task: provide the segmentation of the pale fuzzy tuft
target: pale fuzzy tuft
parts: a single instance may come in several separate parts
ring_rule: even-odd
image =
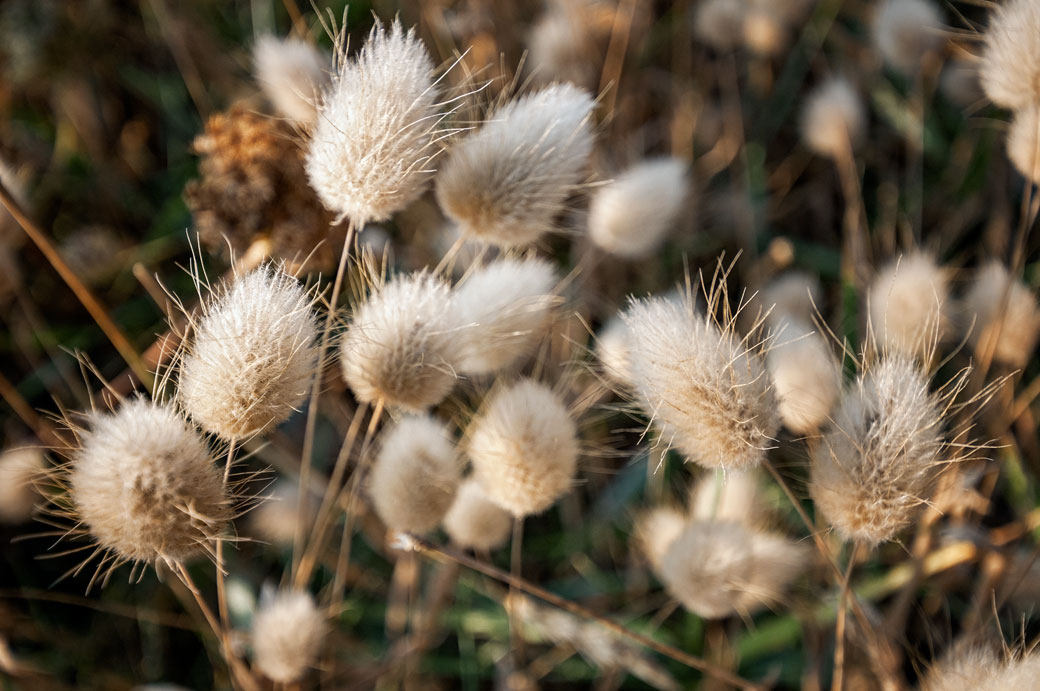
[[[603,53],[610,36],[614,21],[615,8],[610,4],[593,0],[557,0],[548,4],[548,8],[534,25],[528,37],[528,58],[525,64],[533,78],[542,84],[552,81],[567,82],[589,89],[594,89],[599,82]]]
[[[376,512],[390,531],[396,532],[427,533],[436,527],[452,504],[461,476],[460,464],[450,432],[442,423],[429,416],[416,417],[404,417],[382,435],[380,448],[369,479],[368,492]]]
[[[641,550],[653,568],[659,571],[670,548],[683,532],[688,520],[687,516],[678,508],[661,506],[648,510],[637,517],[634,535]]]
[[[397,277],[378,287],[368,300],[359,306],[340,346],[340,357],[344,378],[359,400],[366,403],[381,401],[392,407],[419,412],[441,402],[452,390],[456,377],[454,365],[457,359],[457,337],[451,327],[451,291],[443,281],[425,271]]]
[[[841,367],[826,339],[806,324],[792,321],[785,325],[775,336],[775,340],[766,355],[766,365],[771,377],[779,405],[779,413],[785,427],[795,434],[808,434],[816,430],[827,421],[834,406],[841,394]]]
[[[125,401],[116,413],[95,416],[91,430],[82,433],[79,449],[73,455],[70,473],[70,497],[77,517],[100,547],[114,552],[118,562],[165,562],[171,566],[211,549],[208,544],[221,536],[231,513],[221,474],[203,438],[172,408],[142,399]]]
[[[969,323],[974,322],[969,335],[970,341],[977,355],[981,356],[991,351],[994,360],[1015,367],[1024,367],[1028,362],[1040,334],[1040,313],[1034,293],[1020,280],[1013,278],[1005,267],[994,260],[978,270],[971,286],[964,299],[964,307]]]
[[[768,312],[767,321],[775,328],[789,321],[810,324],[820,304],[820,286],[817,278],[801,271],[789,271],[774,279],[760,292],[759,300],[764,314]]]
[[[548,329],[552,319],[552,309],[556,301],[553,292],[558,280],[554,267],[544,259],[530,258],[503,258],[473,271],[455,288],[452,300],[453,317],[460,328],[457,336],[460,354],[457,366],[459,373],[474,375],[488,374],[510,367],[529,355]]]
[[[1007,155],[1014,166],[1026,179],[1035,184],[1040,184],[1040,125],[1040,104],[1027,106],[1015,112],[1007,136]]]
[[[553,229],[555,220],[564,210],[568,197],[575,192],[582,181],[594,138],[590,120],[595,101],[584,91],[570,84],[557,84],[517,99],[497,109],[479,130],[456,145],[451,151],[436,180],[436,193],[439,204],[446,214],[458,223],[464,236],[501,247],[517,247],[531,244]]]
[[[930,357],[937,343],[941,342],[947,330],[949,293],[947,272],[928,255],[918,251],[892,261],[881,269],[871,284],[868,295],[868,309],[872,334],[882,352],[900,353],[925,359]]]
[[[519,518],[543,512],[571,489],[577,467],[579,450],[576,425],[562,399],[546,386],[530,379],[524,379],[491,395],[468,429],[468,453],[473,465],[473,474],[491,500]]]
[[[954,646],[926,676],[921,686],[921,691],[1005,691],[1034,688],[1040,675],[1040,654],[1035,653],[998,655],[989,649],[962,645]]]
[[[454,501],[444,517],[442,523],[444,530],[455,544],[462,548],[490,551],[499,548],[509,540],[513,525],[513,518],[511,514],[490,500],[478,482],[472,477],[463,482],[459,488]]]
[[[983,34],[984,42],[980,72],[980,81],[987,96],[998,105],[1016,110],[1040,103],[1040,4],[1033,0],[1009,0],[994,8],[989,25]]]
[[[442,129],[433,66],[425,48],[412,29],[406,32],[397,20],[387,28],[377,22],[357,58],[347,61],[344,44],[338,46],[331,84],[324,94],[307,154],[306,167],[311,184],[326,207],[360,226],[369,221],[385,220],[421,195],[433,173],[432,164],[442,145],[440,141],[447,133]]]
[[[295,38],[280,39],[270,35],[264,35],[259,38],[253,48],[253,58],[256,78],[262,87],[265,94],[279,114],[302,125],[311,126],[317,121],[317,99],[329,68],[328,60],[311,44]]]
[[[806,146],[820,156],[839,159],[851,154],[851,150],[861,142],[866,134],[867,114],[859,94],[847,79],[838,77],[828,80],[815,88],[808,96],[802,116],[801,130]]]
[[[944,24],[942,13],[932,0],[883,0],[874,16],[873,37],[878,51],[885,62],[904,74],[912,75],[918,72],[926,56],[937,53],[945,40],[942,33]]]
[[[0,523],[16,524],[29,520],[37,502],[42,499],[37,487],[46,466],[43,451],[35,446],[8,450],[0,454]]]
[[[954,59],[945,64],[940,80],[940,89],[945,96],[958,106],[965,108],[977,103],[983,98],[983,94],[980,82],[979,66],[977,62],[966,59]]]
[[[759,608],[777,603],[788,586],[803,570],[808,558],[808,548],[783,537],[756,531],[740,523],[724,521],[691,521],[671,545],[662,561],[659,575],[667,590],[690,611],[704,618],[715,619],[735,614],[745,616]]]
[[[633,301],[623,317],[630,331],[632,372],[638,399],[644,411],[660,429],[663,440],[703,466],[742,469],[759,465],[779,426],[776,403],[762,360],[729,328],[724,332],[707,316],[695,316],[689,306],[662,298]]]
[[[607,381],[622,387],[631,388],[633,382],[631,366],[630,340],[628,327],[620,315],[611,318],[595,338],[595,355],[601,366],[602,372]]]
[[[280,480],[274,485],[266,499],[248,513],[250,533],[263,541],[280,546],[291,546],[296,538],[298,525],[302,519],[308,531],[316,518],[316,504],[312,498],[308,511],[301,517],[299,511],[299,490],[295,483],[285,480]]]
[[[701,42],[720,52],[733,50],[741,42],[745,8],[742,0],[702,0],[695,8],[693,18],[694,36]]]
[[[688,164],[671,156],[644,161],[626,170],[613,181],[597,190],[590,203],[588,224],[590,239],[598,246],[609,253],[626,258],[645,258],[657,251],[675,225],[682,210],[688,193]]]
[[[705,475],[693,485],[690,497],[690,517],[695,520],[705,520],[726,521],[753,525],[759,518],[757,509],[758,497],[758,480],[755,472],[728,472],[721,474],[717,473]]]
[[[744,45],[753,53],[762,57],[771,57],[779,55],[787,46],[790,40],[789,30],[781,16],[771,5],[764,3],[749,3],[749,7],[745,11],[742,29],[742,37]]]
[[[281,270],[268,265],[234,279],[223,287],[203,309],[203,315],[195,325],[195,337],[179,365],[178,403],[203,429],[224,439],[234,440],[268,432],[288,418],[306,398],[316,366],[318,331],[312,298],[298,281]]]
[[[328,632],[328,626],[325,617],[307,592],[281,591],[266,602],[262,601],[253,619],[252,630],[253,657],[255,666],[266,676],[275,682],[290,683],[298,680],[317,662],[323,642]]]
[[[844,540],[854,540],[871,546],[893,538],[912,521],[915,513],[928,498],[942,461],[942,419],[938,401],[928,388],[928,380],[918,365],[908,356],[891,355],[870,367],[844,395],[832,422],[817,445],[812,449],[810,493],[818,510]]]

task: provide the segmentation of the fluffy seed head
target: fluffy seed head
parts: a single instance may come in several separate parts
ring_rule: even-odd
[[[969,334],[970,341],[977,354],[982,355],[992,351],[993,360],[1015,367],[1025,367],[1035,347],[1040,330],[1040,312],[1035,295],[1022,281],[1013,278],[1004,266],[995,260],[979,269],[964,300],[966,317],[974,323]]]
[[[916,510],[927,499],[941,462],[942,440],[942,418],[938,402],[928,389],[928,380],[912,358],[891,354],[864,372],[844,395],[832,422],[812,451],[810,492],[817,508],[843,539],[873,545],[892,538],[911,521]]]
[[[808,96],[803,113],[801,127],[802,135],[806,145],[813,152],[821,156],[838,159],[850,154],[852,149],[866,136],[867,116],[860,97],[850,82],[843,77],[832,78],[815,88]]]
[[[687,516],[679,508],[664,506],[660,506],[649,510],[640,515],[637,519],[635,527],[635,538],[642,552],[655,570],[660,571],[665,557],[672,545],[683,532],[688,520]]]
[[[528,59],[526,63],[532,76],[541,84],[553,81],[568,82],[587,89],[595,89],[598,83],[603,56],[614,24],[615,7],[593,0],[563,0],[549,3],[547,10],[534,25],[528,39]]]
[[[1038,129],[1040,125],[1040,105],[1029,105],[1015,112],[1007,136],[1007,155],[1014,166],[1022,175],[1035,184],[1040,183],[1040,133]]]
[[[790,321],[806,324],[811,323],[813,316],[820,304],[820,283],[815,277],[800,271],[789,271],[770,282],[761,292],[759,299],[763,313],[768,312],[767,320],[772,327],[777,328]]]
[[[510,536],[513,524],[513,517],[505,510],[490,500],[478,482],[470,477],[459,488],[454,501],[443,519],[442,525],[445,531],[454,543],[460,547],[479,550],[493,550],[504,545]]]
[[[871,330],[879,348],[884,352],[897,352],[927,359],[947,330],[948,277],[945,271],[927,254],[916,252],[892,261],[877,274],[870,288],[868,296]]]
[[[264,541],[280,546],[291,546],[296,538],[299,523],[302,519],[307,526],[311,526],[316,518],[317,503],[312,500],[305,515],[301,517],[299,511],[299,492],[296,484],[285,480],[280,480],[272,488],[269,496],[248,513],[251,534]]]
[[[325,618],[308,593],[293,591],[282,591],[261,604],[254,617],[252,629],[253,656],[256,667],[271,680],[282,683],[289,683],[300,679],[316,662],[328,628]]]
[[[340,354],[344,378],[360,401],[370,403],[380,400],[393,407],[419,412],[437,404],[449,394],[455,383],[454,364],[457,360],[456,338],[451,329],[451,292],[447,285],[427,272],[420,272],[394,278],[377,289],[357,310],[340,346]]]
[[[590,238],[598,246],[608,252],[625,258],[638,258],[648,256],[657,250],[675,225],[688,193],[687,164],[677,158],[663,157],[642,162],[625,171],[609,184],[599,188],[594,195],[590,204],[588,225]]]
[[[874,17],[873,38],[878,51],[886,63],[906,74],[916,74],[926,56],[939,50],[943,43],[943,17],[938,7],[930,0],[883,0]]]
[[[779,54],[788,46],[789,36],[788,28],[777,11],[769,4],[761,2],[751,2],[746,10],[743,22],[742,33],[743,43],[752,53],[764,57],[771,57]]]
[[[561,496],[570,490],[576,470],[579,451],[576,425],[563,401],[551,389],[533,380],[525,379],[493,394],[469,428],[468,453],[473,465],[474,476],[491,500],[519,518],[545,511]]]
[[[76,515],[100,547],[114,552],[118,561],[164,562],[173,565],[210,549],[209,543],[220,536],[230,516],[229,502],[220,473],[203,438],[172,408],[142,399],[125,401],[116,413],[97,415],[90,430],[83,433],[70,470],[70,496]]]
[[[327,208],[362,225],[366,222],[384,220],[422,194],[433,172],[431,164],[440,149],[439,140],[443,135],[432,62],[413,29],[406,32],[395,20],[388,29],[378,22],[356,59],[348,61],[342,39],[337,49],[331,84],[324,93],[307,155],[306,167],[311,184]]]
[[[582,180],[587,160],[592,150],[593,136],[590,120],[594,102],[586,92],[570,84],[557,84],[514,100],[495,111],[478,131],[457,144],[442,167],[436,181],[437,199],[445,213],[459,224],[464,236],[502,247],[515,247],[533,243],[553,228],[556,217],[562,212],[566,201]]]
[[[738,472],[717,473],[705,475],[693,486],[690,498],[690,517],[696,520],[726,521],[752,525],[758,520],[758,483],[755,472]]]
[[[1016,110],[1040,103],[1040,5],[1033,0],[1008,0],[995,8],[991,16],[990,23],[984,34],[984,43],[980,73],[980,81],[987,96],[998,105]]]
[[[426,533],[436,527],[452,504],[460,479],[460,464],[449,430],[440,422],[429,416],[403,418],[383,434],[380,447],[369,481],[369,494],[376,512],[390,531],[401,532]]]
[[[619,386],[628,388],[632,386],[632,378],[629,335],[629,330],[621,316],[615,316],[609,321],[596,337],[595,351],[596,357],[601,365],[603,374],[607,380]]]
[[[8,450],[0,454],[0,523],[17,524],[26,520],[31,516],[34,506],[41,497],[37,489],[37,482],[41,480],[45,465],[43,452],[38,448],[27,447]]]
[[[1040,673],[1040,656],[1034,651],[1022,655],[1010,654],[999,656],[989,649],[959,644],[954,646],[928,674],[921,685],[921,691],[1006,691],[1010,689],[1033,688]]]
[[[742,0],[704,0],[696,6],[693,18],[694,35],[698,40],[716,50],[722,52],[731,50],[737,46],[741,39],[745,8]]]
[[[819,428],[828,418],[841,393],[841,368],[825,338],[805,324],[790,321],[775,337],[775,342],[766,354],[766,363],[779,403],[779,413],[785,427],[796,434],[807,434]]]
[[[550,325],[555,298],[552,293],[557,282],[556,271],[549,262],[535,257],[501,259],[472,272],[455,288],[452,299],[453,317],[459,326],[457,336],[460,355],[457,366],[461,373],[474,375],[491,373],[509,367],[530,353]]]
[[[279,39],[269,34],[259,37],[253,49],[253,58],[256,78],[278,113],[302,125],[310,126],[317,121],[316,102],[328,68],[327,61],[315,47],[305,41],[293,38]]]
[[[788,585],[803,569],[808,555],[805,546],[776,535],[756,531],[742,524],[726,521],[708,521],[696,520],[689,523],[671,545],[661,563],[659,575],[667,590],[690,611],[705,618],[721,618],[734,614],[746,615],[756,609],[779,601]]]
[[[223,287],[205,307],[202,316],[195,325],[195,338],[180,364],[178,401],[195,422],[207,431],[229,440],[240,439],[267,432],[288,418],[306,397],[315,368],[317,353],[317,325],[311,298],[299,282],[279,269],[267,265],[234,279]]]
[[[695,317],[690,306],[662,298],[633,301],[623,318],[630,332],[632,372],[638,400],[644,411],[660,429],[662,439],[705,467],[747,468],[759,464],[779,427],[775,398],[761,358],[734,334],[731,325],[723,332],[709,316]]]

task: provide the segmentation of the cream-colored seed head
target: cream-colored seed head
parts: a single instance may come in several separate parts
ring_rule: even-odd
[[[1016,110],[1040,103],[1040,5],[1033,0],[1009,0],[996,6],[991,15],[990,22],[984,33],[984,41],[980,71],[980,81],[987,96],[998,105]]]
[[[554,267],[542,258],[502,258],[472,272],[455,288],[452,299],[453,318],[460,327],[456,335],[460,354],[457,366],[459,373],[475,375],[492,373],[509,367],[531,354],[551,323],[553,307],[556,301],[553,292],[558,280]]]
[[[946,271],[929,255],[916,252],[892,261],[881,269],[871,285],[868,296],[868,307],[872,333],[879,348],[884,352],[895,352],[927,359],[944,336],[948,326],[948,279]]]
[[[1016,111],[1007,134],[1007,155],[1014,166],[1026,179],[1035,184],[1040,184],[1040,133],[1038,129],[1040,125],[1040,104],[1033,104]]]
[[[635,526],[635,535],[636,541],[644,555],[655,570],[660,571],[665,557],[674,542],[679,538],[687,524],[688,518],[682,511],[675,507],[661,506],[648,510],[638,516]]]
[[[790,40],[789,28],[785,23],[780,13],[773,8],[770,3],[760,2],[750,2],[748,7],[745,11],[742,30],[743,43],[751,52],[762,57],[772,57],[780,54],[787,46]]]
[[[943,32],[943,17],[938,7],[930,0],[883,0],[877,9],[874,20],[873,37],[878,51],[886,63],[903,73],[911,75],[919,71],[926,56],[938,53],[944,41]]]
[[[1015,367],[1024,367],[1028,362],[1040,334],[1040,312],[1035,295],[1023,282],[1012,277],[1006,268],[994,260],[979,269],[969,290],[964,299],[965,316],[971,326],[969,339],[977,355],[982,356],[992,352],[993,360]]]
[[[789,271],[771,281],[761,292],[759,299],[763,314],[768,313],[767,320],[771,327],[779,328],[788,322],[807,324],[811,322],[820,305],[820,286],[817,278],[801,271]]]
[[[810,493],[818,510],[844,540],[854,540],[871,546],[893,538],[912,521],[916,511],[928,498],[942,461],[942,419],[938,403],[928,389],[928,380],[914,360],[903,355],[890,355],[868,369],[844,395],[832,422],[817,445],[812,449]]]
[[[307,527],[312,526],[316,518],[317,500],[312,497],[304,516],[299,515],[299,490],[295,483],[285,480],[279,480],[269,491],[269,496],[248,513],[250,533],[261,540],[282,547],[291,546],[296,538],[301,519]]]
[[[279,114],[304,126],[311,126],[317,122],[317,101],[329,67],[328,61],[311,43],[291,37],[282,39],[269,35],[259,37],[253,49],[253,57],[256,79]]]
[[[468,453],[473,465],[473,474],[491,500],[519,518],[543,512],[571,489],[577,466],[579,451],[576,425],[563,401],[551,389],[533,380],[524,379],[493,394],[468,429]]]
[[[403,418],[383,434],[380,448],[369,479],[369,494],[376,512],[390,531],[397,532],[425,533],[434,529],[451,506],[461,477],[461,468],[450,432],[442,423],[429,416]]]
[[[748,468],[760,464],[779,427],[776,402],[762,359],[730,330],[724,332],[707,316],[695,316],[689,306],[662,298],[634,300],[623,317],[630,333],[632,371],[638,400],[644,411],[660,429],[662,439],[705,467]]]
[[[1008,691],[1012,689],[1022,689],[1035,688],[1036,681],[1040,676],[1040,656],[1034,651],[1024,654],[998,655],[989,648],[975,647],[959,643],[953,647],[927,675],[921,685],[921,691]]]
[[[644,161],[626,170],[612,182],[597,189],[590,204],[588,225],[590,238],[597,246],[610,253],[627,258],[639,258],[649,256],[658,249],[674,226],[681,212],[688,193],[687,164],[677,158],[664,157]]]
[[[327,208],[361,225],[368,221],[384,220],[421,195],[433,173],[433,160],[441,150],[442,140],[448,133],[443,129],[433,65],[423,45],[412,29],[406,32],[397,20],[387,28],[377,22],[358,56],[352,60],[347,59],[345,45],[338,45],[331,84],[324,93],[306,159],[307,173],[312,186]]]
[[[716,472],[705,475],[693,485],[690,496],[690,517],[695,520],[705,520],[726,521],[753,525],[759,520],[758,503],[758,483],[756,471],[731,471],[721,475]]]
[[[79,448],[73,456],[70,474],[70,496],[77,517],[100,547],[114,552],[118,561],[165,562],[171,566],[207,551],[209,543],[221,537],[231,513],[221,474],[203,438],[173,408],[141,399],[125,401],[116,413],[95,416],[91,429],[82,434]]]
[[[759,608],[779,601],[789,584],[804,568],[808,554],[805,546],[779,536],[756,531],[740,523],[725,521],[696,521],[689,523],[669,548],[662,561],[659,575],[667,590],[690,611],[705,618],[716,619],[735,614],[746,615]]]
[[[776,340],[766,354],[766,365],[772,380],[779,406],[779,413],[785,427],[795,434],[810,434],[826,422],[841,393],[841,369],[838,361],[824,337],[806,324],[790,322],[775,335]]]
[[[436,193],[439,204],[446,214],[459,224],[464,236],[500,247],[517,247],[531,244],[553,229],[555,220],[564,210],[566,201],[582,181],[594,140],[591,122],[594,101],[585,91],[569,84],[557,84],[514,100],[495,111],[478,131],[463,140],[452,149],[436,180]]]
[[[357,310],[340,346],[340,357],[344,378],[358,399],[367,403],[382,401],[391,407],[419,412],[439,403],[451,392],[456,378],[454,363],[458,360],[457,343],[451,320],[451,291],[443,281],[425,271],[395,278],[378,288]]]
[[[859,95],[847,78],[832,78],[818,86],[808,96],[803,113],[801,127],[803,139],[810,150],[821,156],[837,159],[847,156],[862,140],[866,134],[867,118],[865,108]]]
[[[513,518],[511,514],[489,499],[478,481],[470,477],[462,483],[451,506],[445,515],[442,524],[445,531],[454,543],[462,548],[490,551],[499,548],[509,540],[513,525]]]
[[[704,0],[695,7],[693,18],[694,35],[698,40],[716,50],[722,52],[734,49],[741,41],[745,8],[742,0]]]
[[[7,450],[0,454],[0,523],[16,524],[28,520],[32,514],[35,505],[41,498],[37,487],[46,466],[43,451],[35,447],[27,447]]]
[[[290,683],[298,680],[317,662],[323,641],[328,632],[328,625],[325,617],[308,593],[293,591],[282,591],[273,596],[268,602],[262,602],[254,617],[252,628],[253,657],[255,666],[266,676],[275,682]]]
[[[179,366],[178,403],[203,429],[224,439],[234,440],[268,432],[289,417],[305,399],[316,367],[318,333],[312,298],[296,280],[281,270],[268,265],[234,279],[223,287],[206,306],[195,327],[195,337]]]
[[[606,380],[618,386],[631,388],[633,381],[632,375],[629,336],[629,329],[620,315],[611,318],[595,338],[595,354]]]

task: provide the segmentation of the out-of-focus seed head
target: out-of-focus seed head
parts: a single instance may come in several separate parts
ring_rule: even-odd
[[[814,315],[820,307],[820,286],[817,278],[801,271],[788,271],[770,282],[760,293],[758,301],[764,314],[768,312],[767,321],[773,328],[778,328],[788,322],[811,323]]]
[[[661,506],[646,511],[637,517],[634,534],[638,545],[653,568],[659,571],[666,555],[674,542],[679,538],[687,524],[688,519],[685,513],[675,507]]]
[[[141,398],[125,401],[116,413],[96,415],[90,429],[81,433],[79,448],[73,453],[68,480],[72,512],[100,548],[114,552],[116,563],[162,561],[171,566],[211,550],[211,543],[221,536],[232,512],[221,474],[202,436],[173,409]]]
[[[226,283],[205,306],[202,316],[195,325],[195,337],[179,366],[178,401],[187,413],[205,430],[227,440],[236,440],[267,432],[288,418],[306,398],[316,365],[318,329],[312,298],[300,283],[280,269],[266,265]]]
[[[440,127],[442,122],[432,61],[412,29],[406,32],[397,20],[387,28],[377,22],[357,58],[348,60],[342,35],[338,42],[331,84],[324,92],[307,154],[306,167],[311,184],[326,207],[358,224],[386,219],[422,194],[433,174],[432,163],[442,147],[441,141],[448,133]]]
[[[577,466],[579,447],[576,424],[562,399],[549,388],[533,380],[524,379],[492,394],[468,429],[468,453],[473,465],[473,474],[491,500],[519,518],[543,512],[571,489]]]
[[[37,487],[46,467],[43,451],[35,446],[7,450],[0,454],[0,523],[16,524],[29,520],[36,504],[41,498]]]
[[[454,366],[458,358],[457,340],[451,317],[451,291],[443,281],[426,272],[395,277],[380,287],[358,308],[340,346],[340,357],[344,378],[360,401],[370,403],[381,400],[390,407],[419,412],[439,403],[451,392],[456,378]]]
[[[628,258],[648,257],[658,249],[674,226],[682,210],[688,194],[687,163],[676,158],[664,157],[644,161],[626,170],[612,182],[598,189],[591,200],[588,221],[590,238],[597,246],[615,255]]]
[[[975,61],[964,59],[950,59],[944,67],[940,79],[940,90],[951,102],[963,108],[969,107],[979,102],[984,96],[980,81],[979,64]]]
[[[318,608],[309,593],[283,590],[261,604],[253,619],[252,632],[253,658],[255,666],[266,676],[275,682],[289,683],[299,680],[317,661],[328,627],[325,616]]]
[[[304,126],[312,126],[317,120],[317,102],[320,91],[326,79],[326,73],[329,68],[328,60],[310,43],[292,37],[280,39],[270,34],[259,37],[253,48],[253,56],[255,75],[265,94],[279,114]]]
[[[779,413],[785,427],[795,434],[808,434],[816,430],[827,421],[833,408],[841,394],[841,367],[825,338],[806,324],[792,321],[783,326],[774,336],[774,341],[766,356],[766,365],[772,380],[779,406]]]
[[[301,519],[308,526],[312,526],[316,517],[317,504],[315,498],[311,498],[307,511],[301,516],[299,508],[299,490],[295,483],[285,480],[280,480],[273,486],[265,500],[260,503],[248,514],[250,534],[263,541],[282,547],[291,546],[296,538]]]
[[[894,537],[911,522],[917,509],[927,500],[943,460],[942,414],[936,397],[928,391],[928,379],[912,358],[904,355],[889,355],[867,369],[844,395],[831,423],[818,444],[812,449],[810,493],[818,510],[844,540],[854,540],[872,546]]]
[[[660,430],[661,439],[705,467],[748,468],[759,464],[779,427],[776,401],[761,357],[734,333],[732,322],[721,330],[710,316],[695,316],[689,305],[661,298],[632,301],[623,318],[628,327],[633,378],[639,404]]]
[[[835,76],[816,87],[807,98],[802,116],[801,129],[804,142],[810,150],[821,156],[837,159],[850,155],[852,150],[860,143],[866,134],[867,118],[865,108],[858,93],[847,79]]]
[[[773,8],[771,3],[759,2],[750,2],[745,12],[742,29],[743,44],[753,53],[762,57],[772,57],[780,54],[787,46],[790,40],[789,29],[779,13]]]
[[[1016,110],[1040,103],[1040,5],[1033,0],[1009,0],[996,6],[991,14],[990,23],[984,33],[984,41],[980,71],[980,81],[987,96],[998,105]]]
[[[703,477],[694,484],[690,494],[690,515],[693,520],[718,521],[726,521],[753,525],[759,520],[758,501],[758,483],[756,471],[742,472],[738,471],[722,474],[717,471]]]
[[[524,258],[503,258],[473,271],[455,288],[452,299],[452,312],[459,329],[456,336],[460,353],[457,368],[460,373],[473,375],[488,374],[510,367],[532,353],[534,347],[547,331],[552,319],[552,309],[557,300],[553,293],[558,280],[554,267],[547,261],[534,257]]]
[[[458,143],[451,151],[436,180],[437,199],[445,213],[459,224],[464,236],[501,247],[516,247],[532,244],[555,227],[555,220],[564,210],[568,197],[575,192],[582,181],[594,138],[590,120],[594,102],[586,92],[570,84],[557,84],[514,100],[495,111],[478,131]]]
[[[991,353],[994,360],[1015,367],[1025,367],[1036,345],[1040,329],[1040,313],[1034,293],[1020,280],[1013,278],[1006,268],[994,260],[979,269],[964,299],[964,309],[970,326],[969,339],[975,351],[980,357]]]
[[[489,499],[479,483],[472,477],[463,482],[459,488],[454,501],[443,518],[442,524],[445,531],[455,544],[463,548],[489,551],[499,548],[507,542],[510,536],[513,524],[513,518],[511,514]]]
[[[548,9],[533,26],[528,39],[528,58],[526,64],[533,79],[542,84],[554,81],[567,82],[592,91],[598,86],[603,59],[614,23],[616,8],[610,4],[593,0],[557,0],[547,3]]]
[[[948,273],[929,255],[919,252],[897,258],[884,266],[874,279],[868,294],[868,307],[871,329],[878,348],[885,352],[897,352],[928,360],[933,353],[937,343],[941,342],[948,328]]]
[[[1040,184],[1040,134],[1037,129],[1040,125],[1040,104],[1031,104],[1015,112],[1007,136],[1007,154],[1014,167],[1026,178],[1034,184]]]
[[[377,513],[389,530],[396,532],[426,533],[434,529],[451,506],[461,478],[460,464],[450,432],[442,423],[429,416],[409,417],[401,419],[382,435],[380,448],[369,479],[368,492]]]
[[[874,19],[873,38],[878,51],[885,62],[904,74],[913,75],[921,69],[922,63],[928,55],[938,53],[944,43],[943,30],[944,23],[941,11],[931,0],[883,0],[878,7]]]
[[[720,52],[730,51],[739,45],[741,41],[745,8],[742,0],[703,0],[694,8],[693,23],[694,36],[701,42]]]
[[[627,388],[631,388],[633,381],[632,375],[629,336],[629,329],[619,314],[610,319],[600,332],[595,339],[595,355],[601,366],[603,374],[610,383]]]

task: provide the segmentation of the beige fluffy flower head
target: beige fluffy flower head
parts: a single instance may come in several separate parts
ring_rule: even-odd
[[[556,84],[514,100],[496,110],[478,131],[457,144],[448,156],[436,180],[437,199],[444,212],[459,224],[464,236],[501,247],[515,247],[531,244],[553,229],[556,217],[564,211],[566,201],[582,181],[594,138],[590,120],[594,102],[586,92],[570,84]]]
[[[505,544],[509,539],[513,524],[513,518],[511,514],[490,500],[478,482],[470,477],[459,488],[454,501],[443,519],[443,528],[454,543],[460,547],[481,550],[493,550]]]
[[[460,480],[460,464],[450,432],[442,423],[429,416],[403,417],[383,434],[379,450],[369,480],[368,492],[377,513],[389,530],[399,532],[425,533],[434,529],[451,506]]]
[[[939,402],[929,390],[927,377],[913,359],[904,355],[890,355],[868,368],[844,395],[832,422],[817,445],[812,449],[810,493],[818,510],[844,540],[854,540],[872,546],[892,538],[911,522],[917,509],[927,500],[943,460],[943,420]]]
[[[195,336],[179,365],[178,401],[187,413],[205,430],[227,440],[236,440],[267,432],[288,418],[305,399],[314,373],[317,353],[317,327],[312,298],[296,280],[278,268],[266,265],[226,283],[205,306],[195,326]]]
[[[441,148],[440,140],[444,135],[433,66],[425,48],[412,29],[406,32],[397,20],[387,28],[377,22],[357,58],[348,60],[343,34],[338,41],[332,82],[323,95],[306,162],[310,182],[326,207],[358,224],[385,219],[418,197],[424,190],[433,172],[432,163]]]
[[[790,320],[774,336],[774,341],[766,355],[766,363],[779,404],[779,413],[785,427],[796,434],[809,434],[826,422],[841,393],[841,370],[840,365],[826,339],[807,324]]]
[[[644,412],[659,427],[661,439],[704,467],[742,469],[759,465],[780,426],[775,397],[761,357],[736,334],[731,319],[721,329],[711,316],[694,315],[691,305],[663,298],[633,300],[623,318],[629,329],[630,361],[638,401]]]
[[[451,291],[443,281],[424,271],[396,277],[376,288],[374,293],[356,309],[353,319],[340,345],[340,356],[344,378],[358,399],[367,403],[383,402],[390,407],[419,412],[439,403],[450,393],[456,380],[455,363],[459,357],[451,316]]]
[[[696,5],[693,16],[693,26],[694,36],[701,42],[720,52],[728,51],[734,49],[741,42],[745,9],[743,0],[704,0]]]
[[[468,454],[472,462],[474,476],[491,499],[518,518],[543,512],[571,489],[577,466],[579,447],[576,425],[567,407],[558,395],[545,385],[530,379],[525,379],[492,394],[468,429]]]
[[[972,324],[969,339],[977,355],[988,355],[991,351],[993,360],[1015,367],[1024,367],[1028,362],[1040,335],[1040,312],[1035,295],[1021,280],[1015,279],[1001,263],[992,261],[978,270],[971,286],[964,299],[966,317]]]
[[[927,674],[920,687],[921,691],[1009,691],[1013,689],[1034,688],[1040,673],[1040,655],[1034,651],[1023,654],[1010,653],[999,655],[989,648],[973,647],[962,643],[954,646]]]
[[[930,0],[884,0],[879,4],[874,18],[873,37],[878,51],[886,63],[903,73],[913,75],[919,71],[926,56],[937,53],[943,43],[943,17],[938,7]]]
[[[285,684],[299,680],[317,661],[328,627],[325,617],[308,593],[293,591],[282,591],[262,601],[253,619],[252,632],[253,657],[255,665],[262,673],[273,681]]]
[[[100,548],[114,552],[116,563],[162,561],[171,566],[211,550],[211,543],[220,537],[232,512],[221,474],[202,436],[172,408],[139,398],[125,401],[116,413],[96,415],[91,428],[81,433],[79,448],[73,453],[68,480],[72,512]]]
[[[327,59],[310,43],[296,38],[279,39],[271,35],[264,35],[259,38],[253,48],[253,56],[255,75],[265,94],[279,114],[301,125],[312,126],[317,120],[316,104],[320,90],[326,79],[326,72],[330,66]]]
[[[35,505],[41,498],[37,487],[46,466],[42,449],[33,447],[8,449],[0,455],[0,523],[18,524],[26,520],[31,516]]]
[[[807,147],[820,156],[837,159],[850,155],[866,134],[867,114],[859,94],[847,79],[835,76],[816,87],[807,98],[802,117],[801,128],[803,138]]]
[[[946,271],[930,256],[922,252],[915,252],[894,260],[882,268],[870,286],[868,304],[872,334],[881,352],[896,352],[929,360],[938,343],[942,341],[948,326],[948,279]]]
[[[980,72],[980,81],[987,96],[998,105],[1016,110],[1040,104],[1040,5],[1034,0],[1009,0],[996,6],[991,16],[990,23],[984,34],[984,42]]]
[[[1038,139],[1038,127],[1040,127],[1040,104],[1031,104],[1015,112],[1007,136],[1007,156],[1017,170],[1028,180],[1034,184],[1040,184],[1040,139]]]

